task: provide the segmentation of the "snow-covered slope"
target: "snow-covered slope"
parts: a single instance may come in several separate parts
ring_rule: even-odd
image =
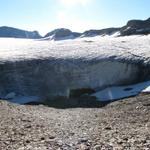
[[[28,31],[24,30],[11,27],[3,26],[1,27],[0,28],[0,37],[5,37],[16,38],[20,38],[33,39],[37,39],[41,38],[41,35],[37,32],[39,31]]]
[[[136,63],[141,62],[144,64],[149,64],[150,62],[150,35],[146,36],[141,36],[119,37],[115,38],[109,37],[99,37],[99,36],[92,38],[85,38],[73,40],[59,41],[56,42],[52,41],[43,41],[33,40],[5,38],[0,38],[0,60],[1,62],[6,61],[12,61],[38,59],[46,59],[44,58],[56,59],[67,60],[67,59],[83,61],[93,61],[95,62],[109,59],[110,60],[115,60],[124,62],[124,60],[128,61],[129,59],[129,63]]]
[[[116,38],[110,37],[97,37],[99,36],[91,38],[85,38],[73,40],[60,41],[56,42],[52,41],[43,41],[33,40],[1,38],[0,41],[0,92],[1,97],[5,97],[9,92],[15,92],[17,96],[23,95],[24,96],[37,96],[41,97],[52,96],[56,96],[60,95],[67,96],[69,95],[69,91],[73,89],[90,88],[97,90],[101,89],[108,86],[130,84],[141,81],[149,78],[150,52],[150,36],[140,36],[120,37]]]
[[[90,37],[99,36],[97,35],[102,36],[110,36],[116,33],[120,32],[120,28],[105,28],[107,29],[95,30],[89,30],[82,33],[81,37]]]
[[[120,31],[122,36],[129,35],[143,35],[141,34],[145,35],[150,34],[150,18],[149,18],[145,20],[132,20],[128,21],[126,25],[123,27],[122,27]]]
[[[52,40],[56,41],[61,40],[74,39],[80,36],[81,34],[76,32],[72,32],[71,30],[63,28],[58,28],[60,29],[56,29],[48,33],[44,36],[45,37],[41,39],[44,40]]]

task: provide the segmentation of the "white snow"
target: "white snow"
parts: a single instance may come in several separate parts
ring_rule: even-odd
[[[116,31],[118,32],[115,32],[109,36],[113,37],[117,37],[121,35],[120,31]]]
[[[36,40],[18,39],[4,38],[0,38],[0,60],[3,61],[8,61],[6,60],[12,61],[28,59],[35,59],[39,58],[42,59],[50,57],[51,58],[52,57],[56,59],[83,59],[87,61],[92,59],[93,60],[111,59],[115,60],[119,60],[123,59],[131,61],[129,62],[135,61],[139,61],[141,60],[146,63],[150,62],[150,36],[140,36],[118,37],[104,37],[96,36],[98,37],[88,38],[79,38],[74,40],[54,41],[44,41]],[[85,40],[89,40],[92,42],[85,42]]]
[[[124,86],[119,86],[109,87],[101,91],[95,93],[91,96],[95,96],[99,101],[110,101],[120,99],[127,97],[134,96],[138,94],[143,92],[144,94],[145,92],[148,93],[146,92],[150,93],[150,81],[146,81],[148,82],[144,82],[132,85]]]
[[[76,38],[72,35],[67,36],[58,38],[55,37],[55,35],[51,35],[53,36],[46,37],[39,40],[47,40],[51,41],[49,40],[54,41],[67,40],[75,39]]]
[[[5,99],[13,99],[16,95],[16,93],[15,92],[12,92],[8,93],[5,97]]]

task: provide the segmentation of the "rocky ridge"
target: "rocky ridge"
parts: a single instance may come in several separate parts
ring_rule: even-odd
[[[71,30],[63,28],[58,28],[60,29],[56,29],[48,33],[44,36],[44,39],[57,40],[72,39],[79,37],[81,34],[82,33],[72,32]]]
[[[110,36],[114,35],[117,36],[121,36],[138,35],[145,35],[150,34],[150,18],[149,18],[145,20],[132,20],[128,21],[126,25],[122,27],[118,28],[109,28],[97,30],[94,29],[88,30],[82,33],[74,32],[71,31],[71,30],[63,28],[59,28],[49,32],[43,37],[36,31],[34,31],[32,32],[19,29],[5,26],[0,27],[0,37],[6,37],[23,38],[36,39],[40,38],[50,40],[59,40],[74,39],[80,37],[84,37],[103,36]]]
[[[128,21],[128,23],[123,27],[122,27],[120,31],[122,36],[131,35],[142,34],[146,34],[144,35],[150,34],[150,18],[146,19],[148,20],[132,20]]]
[[[0,37],[7,37],[20,38],[35,39],[41,38],[41,35],[37,32],[39,31],[28,31],[20,29],[9,27],[5,26],[1,26],[3,27],[0,27]]]

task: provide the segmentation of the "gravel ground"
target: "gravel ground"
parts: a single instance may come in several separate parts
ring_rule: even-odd
[[[28,105],[23,105],[13,104],[6,101],[0,101],[0,149],[3,150],[77,150],[75,149],[84,150],[149,150],[150,148],[150,95],[140,95],[140,96],[129,98],[111,103],[103,107],[99,108],[69,108],[63,109],[48,107],[41,105],[34,106]]]

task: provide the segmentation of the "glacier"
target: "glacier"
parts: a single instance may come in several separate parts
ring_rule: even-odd
[[[64,96],[68,97],[71,90],[75,89],[90,88],[96,91],[102,90],[111,86],[119,86],[133,84],[144,81],[149,80],[150,66],[150,35],[145,36],[137,35],[136,36],[114,37],[100,37],[100,36],[85,38],[79,38],[72,40],[56,41],[40,40],[5,38],[0,38],[0,97],[5,98],[10,93],[15,93],[16,97],[25,97],[27,96],[42,99],[47,97]]]

